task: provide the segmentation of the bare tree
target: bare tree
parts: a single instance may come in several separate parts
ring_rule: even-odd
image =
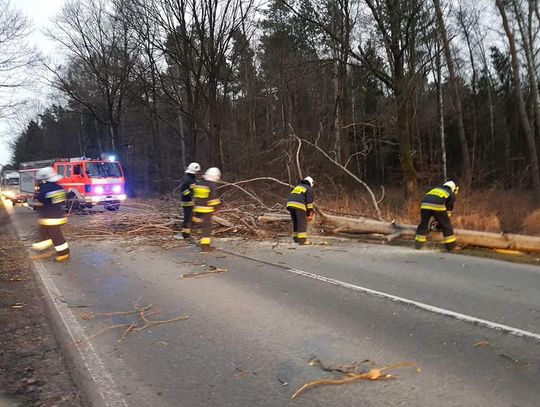
[[[162,55],[161,68],[166,67],[159,77],[163,84],[162,89],[169,102],[173,103],[187,120],[185,124],[186,128],[186,145],[190,157],[197,158],[197,146],[204,142],[210,151],[210,160],[223,167],[225,163],[222,128],[224,120],[224,114],[220,106],[228,96],[232,68],[243,50],[235,45],[236,33],[251,30],[250,17],[254,10],[254,0],[134,0],[130,7],[138,14],[143,14],[149,18],[158,33],[151,37],[152,45]],[[136,30],[139,24],[136,20],[134,24]],[[200,139],[199,135],[205,135],[205,140]]]
[[[521,85],[520,68],[520,64],[517,52],[515,37],[508,20],[505,5],[502,0],[496,0],[496,4],[501,16],[503,25],[509,44],[512,67],[514,87],[515,96],[519,111],[521,122],[529,149],[530,164],[533,186],[536,197],[540,200],[540,173],[538,165],[538,160],[536,142],[530,123],[528,116],[525,102]]]
[[[65,93],[71,98],[87,108],[97,120],[108,126],[110,146],[113,151],[120,149],[119,130],[127,101],[126,96],[133,79],[134,66],[140,51],[134,39],[133,34],[126,22],[119,18],[116,7],[120,7],[127,2],[123,1],[113,5],[103,0],[72,0],[65,5],[59,16],[55,17],[55,28],[47,34],[63,46],[68,58],[68,66],[48,67],[54,75],[53,86]]]
[[[13,8],[9,0],[0,0],[0,110],[0,117],[9,115],[14,112],[14,108],[18,106],[22,101],[14,96],[14,92],[30,82],[29,70],[35,66],[38,58],[37,52],[34,47],[28,46],[27,39],[31,31],[31,27],[27,18],[19,11]]]
[[[463,167],[463,174],[465,179],[470,185],[471,175],[472,177],[469,151],[464,122],[462,105],[459,87],[459,80],[456,73],[450,42],[447,32],[441,7],[440,0],[433,0],[436,14],[437,25],[444,50],[448,71],[450,78],[450,82],[452,89],[452,98],[456,115],[458,134],[460,142]]]

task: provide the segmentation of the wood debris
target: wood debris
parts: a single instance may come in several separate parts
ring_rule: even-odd
[[[343,365],[333,366],[324,364],[318,359],[314,358],[308,363],[313,366],[318,366],[324,370],[339,374],[339,377],[329,378],[323,378],[306,383],[302,386],[290,397],[294,399],[298,397],[306,391],[313,388],[325,385],[337,385],[353,383],[362,380],[371,381],[396,379],[396,376],[384,372],[395,369],[407,367],[414,368],[417,372],[421,372],[414,362],[404,362],[380,368],[372,368],[368,370],[360,370],[361,365],[372,361],[366,359],[360,362],[354,362],[348,365]]]
[[[160,312],[159,310],[151,311],[152,305],[148,305],[148,306],[137,308],[131,311],[108,312],[104,313],[85,312],[80,314],[81,318],[85,320],[89,320],[100,317],[104,317],[109,318],[121,316],[129,316],[133,315],[137,317],[137,321],[129,323],[124,323],[108,326],[85,338],[76,342],[78,344],[89,341],[105,332],[119,328],[123,328],[124,330],[122,335],[118,342],[122,342],[127,337],[129,333],[134,332],[142,331],[152,326],[161,325],[185,320],[189,318],[189,315],[180,316],[175,318],[164,320],[152,320],[148,318]]]
[[[194,272],[182,274],[177,278],[182,279],[183,279],[201,276],[214,274],[223,273],[229,271],[226,269],[220,268],[213,266],[209,266],[209,270],[205,271],[198,272]]]

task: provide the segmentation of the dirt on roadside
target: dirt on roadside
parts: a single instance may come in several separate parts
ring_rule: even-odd
[[[53,335],[45,311],[45,305],[34,279],[24,247],[10,232],[9,219],[0,203],[0,407],[28,406],[45,407],[61,406],[80,407],[82,403],[58,344]]]

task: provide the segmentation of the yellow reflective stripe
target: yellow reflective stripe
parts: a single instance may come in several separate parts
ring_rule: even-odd
[[[195,223],[201,223],[202,221],[202,219],[194,216],[193,218],[192,216],[192,222]]]
[[[287,202],[287,208],[291,207],[294,208],[299,209],[305,211],[306,211],[306,205],[296,202],[292,201],[288,201],[290,202]]]
[[[199,213],[212,213],[214,212],[214,208],[213,207],[205,206],[195,206],[194,211],[194,212]]]
[[[455,242],[457,240],[455,235],[451,235],[451,236],[446,237],[441,241],[444,243],[448,243]]]
[[[416,235],[415,240],[419,242],[425,242],[427,241],[427,237],[422,235]]]
[[[203,237],[202,239],[201,237],[200,243],[204,245],[207,244],[207,245],[211,244],[211,238],[207,237]]]
[[[306,205],[307,209],[312,209],[314,208],[314,204],[312,203]]]
[[[193,193],[194,193],[194,197],[204,199],[208,198],[210,194],[210,189],[208,186],[200,185],[195,185]]]
[[[435,188],[428,192],[427,195],[432,195],[437,196],[441,198],[448,198],[450,195],[451,194],[447,191],[443,189],[439,188]]]
[[[300,238],[307,238],[307,232],[301,232],[297,234],[297,237]]]
[[[184,228],[180,231],[183,233],[190,233],[191,231],[192,230],[188,228]]]
[[[208,201],[207,204],[209,206],[216,206],[220,204],[221,202],[219,198],[215,199],[213,199]]]
[[[191,192],[191,190],[190,189],[186,189],[182,194],[186,196],[190,194]]]
[[[195,205],[196,204],[192,201],[188,202],[182,202],[181,206],[182,205],[184,207],[190,207]]]
[[[437,211],[446,211],[446,206],[442,204],[441,205],[437,204],[426,203],[422,203],[421,205],[421,209],[425,209]]]
[[[293,232],[293,237],[297,237],[298,235],[298,233],[297,232]]]
[[[38,224],[41,225],[48,226],[61,225],[67,223],[67,218],[63,217],[65,218],[41,218],[38,220]]]
[[[65,191],[63,190],[56,190],[46,193],[45,196],[46,198],[50,198],[58,196],[63,196],[65,195]]]
[[[32,244],[32,249],[41,251],[53,246],[53,243],[51,239],[47,239],[49,240],[46,240]]]
[[[67,250],[69,247],[67,242],[64,243],[64,244],[57,246],[55,246],[55,250],[59,252],[65,250]]]
[[[302,194],[306,192],[308,190],[305,187],[301,186],[296,186],[291,192],[291,194]]]
[[[58,262],[59,262],[69,259],[70,255],[68,254],[64,254],[66,255],[57,256],[55,260]]]

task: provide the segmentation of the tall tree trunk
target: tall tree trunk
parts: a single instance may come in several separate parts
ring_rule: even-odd
[[[502,0],[496,0],[496,4],[499,10],[502,19],[503,25],[509,44],[511,61],[513,72],[514,89],[519,112],[522,125],[526,138],[529,149],[531,171],[533,186],[536,198],[540,200],[540,173],[538,165],[538,160],[536,144],[534,136],[528,117],[521,85],[520,77],[519,64],[514,35],[510,27],[504,5]]]
[[[397,131],[400,147],[400,159],[402,170],[406,179],[406,193],[408,198],[415,198],[417,193],[417,174],[412,157],[411,150],[411,140],[409,120],[409,108],[410,98],[407,93],[403,73],[403,61],[398,58],[394,77],[395,89],[394,93],[395,95],[397,120]]]
[[[459,82],[455,72],[454,63],[451,51],[450,43],[446,31],[442,10],[440,4],[440,0],[433,0],[435,8],[438,28],[440,36],[442,41],[448,68],[452,90],[452,97],[457,121],[458,133],[460,142],[463,168],[463,177],[467,184],[470,184],[471,178],[471,168],[469,150],[465,130],[463,113],[459,89]]]
[[[438,104],[437,114],[438,118],[438,128],[440,137],[441,147],[441,157],[443,173],[443,177],[446,182],[448,179],[447,168],[446,145],[445,129],[444,114],[444,102],[443,93],[441,65],[440,51],[438,48],[436,55],[437,92]]]
[[[540,133],[540,97],[538,87],[538,79],[535,65],[534,56],[535,50],[533,49],[533,45],[529,36],[530,27],[526,26],[525,19],[522,12],[521,7],[516,0],[512,0],[513,6],[523,43],[523,49],[525,54],[527,71],[530,83],[530,87],[532,94],[533,104],[534,130],[538,136]]]

